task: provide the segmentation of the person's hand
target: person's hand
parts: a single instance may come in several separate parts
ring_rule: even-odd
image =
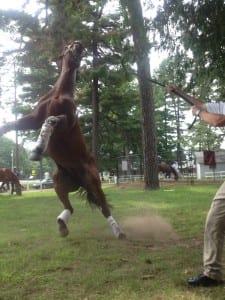
[[[193,107],[192,105],[192,114],[195,116],[199,116],[200,111],[201,113],[201,108],[198,106],[194,105]]]
[[[174,85],[169,85],[167,86],[166,87],[167,91],[171,93],[172,92],[173,92],[177,90],[177,87]]]

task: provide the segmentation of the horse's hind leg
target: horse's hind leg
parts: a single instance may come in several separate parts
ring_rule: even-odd
[[[64,207],[64,209],[61,213],[57,218],[57,224],[58,222],[60,236],[63,237],[68,236],[69,232],[67,225],[71,216],[73,212],[73,209],[69,200],[69,194],[70,188],[67,181],[63,171],[58,170],[53,176],[55,190],[58,197],[62,203]]]
[[[88,178],[89,176],[89,180],[86,181],[87,187],[86,185],[87,194],[87,198],[89,202],[94,204],[101,209],[101,211],[103,215],[107,220],[116,238],[121,239],[123,239],[127,237],[121,229],[119,225],[111,214],[110,209],[104,194],[102,190],[100,180],[96,172],[92,172],[94,173],[89,173]]]
[[[88,195],[87,196],[89,201],[92,202],[94,198],[95,199],[94,201],[101,210],[102,213],[107,220],[108,224],[110,225],[114,235],[115,235],[115,237],[119,239],[123,239],[127,237],[126,236],[115,219],[114,218],[111,213],[107,203],[105,199],[105,196],[101,189],[97,188],[96,187],[95,192],[93,188],[92,191],[93,192],[88,193]]]

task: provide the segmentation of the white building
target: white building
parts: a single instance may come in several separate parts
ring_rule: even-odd
[[[197,179],[214,178],[225,178],[225,151],[221,150],[222,151],[215,151],[215,160],[216,164],[214,166],[212,165],[206,165],[204,162],[204,152],[195,152],[196,164],[196,171]]]

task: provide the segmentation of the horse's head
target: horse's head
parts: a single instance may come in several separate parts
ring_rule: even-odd
[[[80,41],[75,41],[65,45],[65,46],[60,56],[59,57],[61,61],[61,67],[65,63],[67,66],[75,68],[79,68],[82,57],[82,55],[84,48]]]

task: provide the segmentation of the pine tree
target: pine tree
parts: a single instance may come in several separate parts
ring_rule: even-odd
[[[143,18],[141,4],[139,0],[133,0],[125,1],[125,0],[120,3],[128,10],[129,16],[129,20],[131,28],[134,44],[134,48],[136,57],[137,69],[137,75],[139,83],[141,106],[142,127],[143,131],[142,140],[144,163],[144,172],[145,188],[150,189],[155,189],[159,188],[157,158],[156,139],[155,118],[154,103],[152,89],[151,85],[149,81],[150,75],[150,68],[148,56],[149,48],[149,44],[147,40],[147,36]]]

